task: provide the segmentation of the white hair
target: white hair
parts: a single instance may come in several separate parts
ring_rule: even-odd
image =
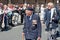
[[[50,2],[46,5],[49,5],[53,7],[54,7],[54,4],[51,2]]]

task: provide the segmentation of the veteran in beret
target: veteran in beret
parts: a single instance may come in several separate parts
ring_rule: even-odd
[[[29,9],[28,7],[25,11],[25,15],[26,14],[24,17],[24,25],[22,34],[25,36],[25,40],[38,40],[36,39],[41,40],[41,28],[42,30],[41,26],[40,17],[33,12],[34,10],[30,7]]]

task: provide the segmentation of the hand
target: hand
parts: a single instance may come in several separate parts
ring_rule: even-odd
[[[24,32],[22,32],[22,35],[24,35]]]
[[[38,36],[37,40],[41,40],[40,36],[39,38]]]
[[[22,34],[22,40],[24,40],[24,31]]]

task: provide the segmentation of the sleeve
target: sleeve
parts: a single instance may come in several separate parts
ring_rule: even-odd
[[[53,19],[59,21],[59,16],[57,14],[56,17]]]
[[[26,28],[25,17],[24,18],[24,23],[23,32],[25,33],[26,32]]]
[[[55,20],[59,20],[59,14],[58,16],[59,13],[57,12],[60,12],[55,9],[54,11],[56,14],[55,13],[56,17]]]
[[[24,23],[23,32],[24,34],[26,32],[26,28]]]
[[[38,15],[37,25],[38,29],[38,37],[41,37],[42,30],[40,18]]]
[[[44,20],[44,24],[46,22],[47,16],[46,9],[45,11]]]
[[[52,21],[56,23],[58,23],[59,19],[59,16],[56,10],[53,11],[55,12],[53,16],[54,19]]]
[[[57,20],[59,20],[59,10],[56,10],[57,16]]]

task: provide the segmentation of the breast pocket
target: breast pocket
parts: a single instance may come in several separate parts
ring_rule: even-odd
[[[37,20],[32,20],[32,30],[33,30],[37,29]]]

